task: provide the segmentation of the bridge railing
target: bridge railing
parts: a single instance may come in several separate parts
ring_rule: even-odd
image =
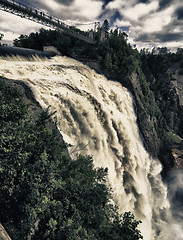
[[[93,44],[95,43],[93,39],[75,31],[68,25],[64,23],[64,22],[57,18],[52,16],[41,10],[28,5],[29,4],[26,5],[13,0],[0,0],[0,9],[7,12],[20,16],[20,17],[28,19],[39,23],[58,30],[61,31],[63,31],[70,35],[80,39],[86,42]]]

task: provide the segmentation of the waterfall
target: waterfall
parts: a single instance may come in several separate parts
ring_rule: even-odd
[[[50,106],[51,111],[55,111],[59,125],[59,129],[65,141],[70,144],[69,151],[70,155],[74,160],[77,154],[92,155],[96,167],[104,166],[108,168],[108,185],[113,189],[114,202],[119,208],[120,212],[130,211],[134,214],[136,219],[142,221],[139,227],[145,240],[162,239],[162,240],[181,239],[180,236],[181,229],[179,224],[174,221],[171,215],[169,201],[167,197],[167,188],[163,183],[160,175],[161,169],[161,165],[158,160],[149,156],[144,147],[139,132],[137,125],[133,99],[128,90],[116,82],[107,80],[104,76],[98,74],[93,70],[77,61],[66,57],[55,57],[49,60],[45,60],[36,58],[31,61],[16,57],[16,58],[0,58],[0,68],[1,76],[11,79],[20,80],[28,84],[40,104],[44,109]]]

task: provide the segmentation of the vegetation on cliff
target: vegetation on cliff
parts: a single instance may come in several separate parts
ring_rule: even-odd
[[[157,120],[157,124],[155,125],[158,135],[161,140],[160,145],[160,158],[165,168],[165,169],[169,169],[174,164],[171,161],[170,155],[169,148],[172,144],[180,142],[180,137],[183,137],[182,130],[182,120],[181,116],[182,112],[182,109],[179,104],[179,100],[173,81],[175,80],[173,76],[173,72],[170,71],[171,65],[179,61],[182,56],[183,58],[183,51],[180,55],[180,49],[178,49],[176,53],[169,52],[167,48],[159,48],[157,49],[153,49],[150,51],[143,49],[140,54],[141,56],[141,67],[146,79],[146,83],[149,92],[153,93],[153,96],[148,98],[153,99],[154,104],[150,104],[148,108],[150,116],[154,117],[155,116]],[[177,134],[180,136],[178,138]]]
[[[22,93],[18,89],[11,85],[7,84],[1,80],[0,83],[0,184],[0,219],[9,234],[14,240],[27,239],[51,240],[58,239],[110,239],[129,239],[133,240],[142,238],[140,233],[137,228],[139,223],[130,212],[119,215],[116,208],[111,203],[111,193],[106,184],[107,169],[100,168],[94,169],[92,158],[89,156],[78,156],[76,160],[71,160],[68,155],[66,150],[67,146],[58,136],[56,126],[52,123],[53,128],[48,128],[51,115],[48,110],[42,112],[38,118],[32,118],[34,107],[30,109],[31,105],[25,104]]]

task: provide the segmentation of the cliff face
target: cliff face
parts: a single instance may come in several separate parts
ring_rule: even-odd
[[[160,140],[155,129],[155,127],[156,119],[151,117],[150,116],[146,111],[142,102],[142,100],[141,100],[143,95],[141,87],[139,83],[139,78],[137,74],[133,72],[129,78],[130,89],[134,97],[136,108],[137,119],[139,128],[141,132],[144,142],[144,144],[147,149],[153,156],[157,157],[159,152]]]
[[[170,69],[170,70],[172,73],[174,78],[175,78],[173,82],[172,82],[174,85],[179,98],[179,102],[180,106],[182,106],[183,108],[183,75],[180,61],[177,62],[173,64],[172,65]]]
[[[180,128],[179,132],[180,132],[181,137],[183,137],[183,131],[182,127],[183,119],[183,75],[182,73],[181,62],[179,61],[171,65],[171,67],[170,70],[173,75],[174,79],[172,82],[175,87],[177,95],[178,95],[179,103],[179,114]],[[174,164],[174,169],[183,169],[183,139],[180,144],[176,144],[171,147],[171,150],[172,156],[174,160],[175,166]]]
[[[176,169],[183,169],[183,141],[180,142],[182,143],[175,145],[173,145],[171,149],[171,152],[174,159],[174,163],[175,163],[173,168]]]
[[[157,117],[151,117],[147,112],[142,101],[143,93],[142,89],[139,83],[140,82],[139,77],[135,72],[129,78],[129,88],[133,95],[135,100],[137,111],[137,117],[139,128],[143,136],[145,145],[147,149],[153,156],[157,157],[161,156],[161,150],[162,139],[159,138],[156,130],[158,123]],[[182,123],[183,125],[183,75],[179,74],[180,70],[178,67],[176,70],[176,67],[179,65],[173,66],[175,72],[173,81],[169,82],[175,86],[176,94],[174,94],[174,103],[172,108],[168,109],[171,113],[172,120],[169,126],[172,132],[178,135],[182,138],[183,136]],[[167,156],[169,159],[169,164],[167,165],[162,162],[162,163],[167,170],[171,168],[176,169],[183,169],[183,141],[175,144],[170,141],[167,147],[168,152]],[[169,72],[172,73],[174,72]]]

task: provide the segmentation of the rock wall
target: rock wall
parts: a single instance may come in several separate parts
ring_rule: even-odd
[[[183,108],[183,74],[180,61],[178,62],[177,62],[173,64],[172,65],[170,71],[173,73],[174,81],[172,81],[172,82],[175,87],[179,98],[179,102],[180,106],[182,106]]]
[[[182,143],[175,145],[173,145],[171,150],[173,158],[174,158],[174,162],[175,164],[173,169],[183,169],[183,141],[180,142]]]

